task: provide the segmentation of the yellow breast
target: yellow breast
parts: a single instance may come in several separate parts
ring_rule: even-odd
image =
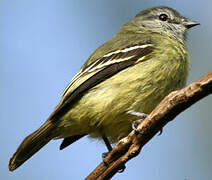
[[[115,75],[92,88],[82,95],[82,96],[73,106],[67,114],[63,116],[61,123],[61,127],[66,127],[67,131],[63,128],[64,132],[63,136],[68,136],[81,133],[89,133],[93,137],[98,137],[103,133],[113,141],[116,141],[120,134],[128,134],[131,130],[131,122],[137,119],[133,116],[126,114],[127,111],[131,110],[143,113],[149,114],[164,97],[170,92],[184,86],[186,81],[189,65],[188,56],[183,46],[179,44],[173,44],[170,39],[169,41],[165,41],[167,49],[163,49],[159,48],[155,50],[153,54],[144,61],[140,61],[136,64],[123,70]]]

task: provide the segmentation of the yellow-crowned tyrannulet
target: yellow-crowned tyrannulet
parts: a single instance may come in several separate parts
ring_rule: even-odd
[[[8,168],[12,171],[22,164],[41,148],[51,140],[57,138],[65,138],[59,149],[62,149],[84,136],[89,135],[93,138],[108,138],[110,142],[114,143],[121,137],[126,136],[132,129],[131,125],[133,121],[137,120],[136,112],[149,114],[166,95],[172,91],[181,88],[185,85],[189,69],[189,61],[187,49],[185,43],[187,29],[199,24],[198,22],[191,21],[181,15],[176,11],[168,7],[155,7],[143,11],[137,14],[135,18],[123,25],[114,37],[95,50],[72,80],[62,95],[62,99],[48,119],[38,130],[26,137],[10,160]],[[134,114],[127,112],[134,112]]]

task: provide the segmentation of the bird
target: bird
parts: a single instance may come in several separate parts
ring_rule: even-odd
[[[171,92],[185,86],[189,70],[190,60],[186,45],[187,30],[199,24],[199,22],[190,20],[172,8],[164,6],[159,6],[146,9],[137,14],[133,19],[121,26],[117,33],[108,41],[94,51],[87,60],[65,89],[63,93],[60,101],[43,125],[34,132],[25,138],[9,161],[8,169],[11,171],[15,170],[49,142],[54,139],[63,139],[60,149],[62,150],[76,141],[85,136],[104,141],[110,152],[111,144],[115,143],[123,137],[127,136],[132,129],[132,124],[142,116],[146,117],[160,102],[163,98]]]

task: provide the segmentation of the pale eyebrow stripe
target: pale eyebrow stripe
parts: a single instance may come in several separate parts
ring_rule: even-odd
[[[104,57],[108,57],[114,54],[116,54],[121,52],[125,53],[123,52],[126,52],[137,49],[142,48],[144,48],[152,46],[152,44],[146,44],[144,45],[138,45],[127,48],[120,50],[116,50],[118,51],[111,52],[103,56]]]

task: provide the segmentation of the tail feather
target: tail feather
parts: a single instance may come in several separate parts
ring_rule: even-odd
[[[84,135],[76,135],[65,138],[64,139],[60,146],[60,150],[62,150],[73,143],[81,138],[87,134],[82,134]]]
[[[55,137],[54,131],[55,127],[52,123],[51,121],[46,121],[40,128],[33,133],[26,137],[23,141],[18,148],[15,153],[10,160],[8,166],[10,171],[12,171],[19,167],[21,165],[38,151],[45,145],[53,138]]]

